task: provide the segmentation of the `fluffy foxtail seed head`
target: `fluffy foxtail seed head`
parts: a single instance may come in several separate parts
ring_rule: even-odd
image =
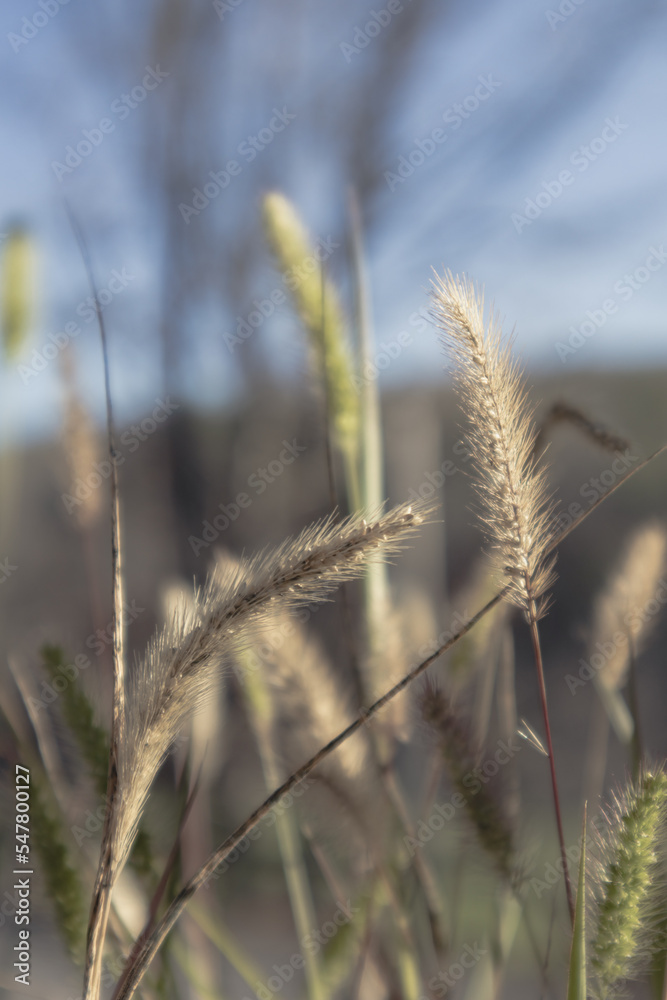
[[[553,509],[546,494],[545,471],[536,467],[533,455],[535,429],[520,370],[511,353],[511,341],[504,338],[496,316],[491,316],[485,325],[483,294],[467,279],[446,273],[433,281],[432,318],[441,331],[442,342],[454,365],[454,376],[460,395],[460,403],[469,420],[468,440],[477,471],[476,488],[481,501],[480,513],[496,564],[510,585],[509,599],[532,616],[539,617],[546,609],[546,592],[554,581],[553,562],[546,557],[547,546],[552,539]]]
[[[342,450],[356,453],[360,419],[358,394],[355,389],[353,379],[354,371],[345,318],[338,293],[332,282],[325,278],[317,247],[313,244],[293,204],[282,193],[273,191],[265,196],[263,204],[263,222],[266,238],[281,270],[289,279],[288,283],[296,310],[313,344],[324,376],[333,430]]]
[[[184,602],[175,609],[171,621],[154,638],[129,678],[125,740],[119,749],[118,773],[119,805],[115,821],[114,854],[118,871],[126,860],[148,792],[161,763],[186,719],[210,693],[220,677],[221,669],[237,649],[249,647],[277,611],[287,612],[305,603],[326,600],[341,583],[361,576],[370,555],[381,553],[387,556],[398,551],[420,526],[432,508],[420,503],[400,505],[386,512],[379,510],[367,511],[338,523],[331,516],[304,530],[298,537],[288,539],[276,548],[240,562],[234,572],[214,573],[205,588],[196,595],[195,608]]]

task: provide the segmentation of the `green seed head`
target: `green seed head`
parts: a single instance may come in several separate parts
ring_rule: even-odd
[[[338,444],[343,452],[356,451],[359,429],[359,398],[353,380],[354,371],[347,336],[347,327],[337,291],[331,282],[324,279],[322,265],[317,251],[291,202],[277,191],[266,195],[263,205],[263,219],[265,235],[293,299],[294,306],[314,346],[326,383],[327,397],[332,425]]]
[[[658,851],[667,803],[667,775],[661,770],[645,770],[635,784],[631,784],[618,804],[603,840],[606,862],[596,903],[597,927],[591,950],[591,963],[597,979],[597,994],[604,999],[623,981],[637,972],[637,960],[651,930],[651,918],[658,865]]]

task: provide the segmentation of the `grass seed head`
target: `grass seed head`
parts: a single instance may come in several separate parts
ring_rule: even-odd
[[[454,377],[459,390],[461,405],[469,420],[468,440],[477,472],[476,488],[481,502],[481,517],[497,568],[510,585],[509,600],[537,618],[546,610],[548,590],[554,581],[553,560],[547,558],[546,549],[552,538],[553,511],[546,494],[545,471],[537,468],[533,455],[536,431],[519,368],[511,353],[511,341],[504,338],[496,316],[484,323],[484,296],[466,279],[446,273],[434,280],[432,315],[441,332],[442,342],[454,364]]]
[[[667,812],[667,776],[662,768],[653,770],[644,770],[636,783],[631,783],[617,799],[599,843],[603,857],[595,906],[596,928],[591,947],[591,964],[596,977],[597,995],[603,1000],[614,993],[622,982],[638,972],[638,960],[652,929],[655,893],[659,868],[659,849]]]

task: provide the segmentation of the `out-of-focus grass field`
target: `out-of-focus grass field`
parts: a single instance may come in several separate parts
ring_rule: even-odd
[[[130,648],[140,653],[160,618],[160,595],[166,583],[193,576],[201,582],[216,545],[240,554],[274,543],[330,509],[320,409],[316,399],[268,385],[261,398],[246,401],[241,410],[202,417],[183,411],[174,416],[190,439],[191,468],[178,471],[183,505],[177,513],[165,503],[164,440],[158,429],[120,467],[128,599],[134,609],[128,632]],[[69,489],[61,445],[55,440],[10,456],[20,486],[12,501],[12,558],[18,568],[1,593],[2,647],[34,670],[43,642],[61,643],[70,656],[86,652],[92,665],[81,677],[105,720],[110,663],[91,622],[91,594],[95,589],[110,622],[107,496],[93,531],[96,578],[92,586],[79,533],[61,498]],[[432,494],[441,506],[441,520],[425,528],[391,571],[398,587],[430,605],[437,632],[425,622],[421,627],[421,646],[437,637],[457,610],[464,617],[478,609],[460,604],[461,594],[480,551],[481,539],[470,506],[473,498],[460,448],[461,420],[443,375],[443,387],[409,388],[383,396],[388,497],[398,503],[413,490],[427,493],[438,469],[446,468],[445,484]],[[664,511],[666,472],[660,458],[621,489],[565,542],[559,554],[553,605],[543,625],[546,672],[568,843],[576,843],[586,744],[594,692],[591,684],[572,694],[563,678],[579,669],[594,593],[600,588],[624,538],[636,523]],[[667,420],[664,372],[582,373],[534,380],[533,393],[544,413],[553,401],[567,399],[633,442],[627,460],[634,462],[660,445]],[[251,948],[259,942],[263,958],[278,961],[291,948],[286,895],[273,833],[232,866],[224,880],[225,909],[239,937]],[[218,751],[222,757],[212,813],[213,839],[219,841],[260,799],[263,787],[257,754],[246,724],[237,680],[230,672],[222,697],[227,703]],[[479,934],[492,899],[478,859],[462,867],[467,825],[457,820],[424,847],[435,864],[443,893],[457,913],[460,940]],[[551,481],[562,510],[577,502],[585,509],[601,483],[608,485],[612,458],[567,426],[550,431]],[[527,863],[538,877],[558,856],[543,758],[526,744],[518,759],[529,820],[521,835]],[[662,619],[639,663],[639,699],[644,739],[657,759],[667,753],[664,716],[666,685],[663,654],[667,622]],[[422,753],[430,742],[414,704],[421,682],[407,693],[416,726],[412,742],[400,751],[399,766],[407,789],[423,790]],[[537,691],[526,638],[517,627],[517,712],[540,728]],[[340,677],[349,677],[349,647],[342,635],[339,601],[318,613],[316,625]],[[149,806],[147,825],[165,852],[176,817],[174,799],[166,776]],[[253,495],[252,503],[197,556],[188,541],[244,490]],[[281,453],[285,439],[306,449],[257,496],[251,477]],[[530,911],[539,934],[547,935],[552,906],[563,907],[560,895],[541,906],[536,895]],[[625,754],[612,737],[607,779],[622,779],[626,769]],[[34,969],[36,990],[48,980],[47,951],[37,950]],[[346,828],[331,818],[329,836],[335,850],[345,851]],[[39,899],[43,933],[51,935],[48,904]],[[531,962],[529,945],[523,940],[514,963]],[[436,802],[449,798],[446,780],[441,783]],[[420,659],[417,639],[408,668]],[[446,666],[442,662],[431,670],[436,677]],[[563,946],[556,931],[555,954]]]
[[[141,655],[173,607],[174,594],[201,583],[221,552],[238,558],[278,544],[319,518],[381,494],[390,504],[430,496],[438,512],[391,563],[388,589],[376,571],[309,609],[306,630],[322,643],[319,679],[330,669],[350,705],[327,702],[274,658],[248,683],[241,653],[162,767],[144,814],[156,869],[149,880],[129,869],[115,892],[138,925],[110,935],[112,946],[131,945],[174,842],[186,792],[201,763],[201,782],[166,894],[171,897],[276,784],[325,741],[319,729],[371,702],[373,647],[390,686],[480,608],[483,543],[460,413],[435,328],[426,322],[431,266],[471,277],[515,327],[538,423],[560,402],[629,441],[621,455],[604,450],[569,424],[550,425],[545,435],[548,480],[564,526],[667,439],[664,273],[664,8],[648,0],[539,4],[406,0],[305,4],[299,0],[152,0],[147,4],[6,0],[1,13],[0,220],[0,709],[0,826],[0,998],[80,999],[82,973],[68,960],[41,871],[31,893],[34,940],[30,993],[12,983],[13,766],[22,754],[49,761],[64,833],[88,903],[99,850],[101,795],[41,663],[44,644],[61,647],[103,728],[109,728],[112,683],[110,497],[99,337],[91,292],[98,292],[109,340],[111,394],[117,421],[128,663]],[[303,926],[320,927],[347,896],[374,895],[362,920],[344,925],[322,962],[268,992],[292,1000],[437,1000],[430,976],[454,963],[462,948],[513,931],[507,893],[463,808],[410,855],[401,834],[455,792],[451,762],[423,713],[424,680],[402,693],[408,739],[377,737],[367,769],[336,786],[325,767],[291,815],[306,874],[296,891],[275,830],[266,828],[184,915],[144,983],[144,1000],[265,1000],[272,967],[303,951]],[[625,484],[561,545],[550,612],[539,622],[567,846],[578,844],[585,795],[590,819],[630,770],[631,752],[611,730],[600,774],[607,724],[593,682],[571,687],[590,651],[593,606],[633,531],[650,519],[667,519],[667,458],[664,454]],[[481,962],[447,994],[458,1000],[561,1000],[571,939],[562,880],[541,889],[559,854],[547,758],[516,735],[521,748],[494,786],[503,809],[515,820],[526,910],[499,990],[479,980],[493,964]],[[545,736],[530,636],[518,611],[480,657],[463,643],[428,669],[483,755],[523,721]],[[654,762],[667,758],[666,617],[660,608],[636,667],[641,742]],[[444,948],[427,917],[429,866],[443,907]],[[377,372],[382,435],[376,436],[373,394],[350,392],[370,365]],[[337,963],[345,987],[321,990],[308,981]],[[323,710],[308,733],[312,702]],[[91,826],[78,843],[73,828]]]

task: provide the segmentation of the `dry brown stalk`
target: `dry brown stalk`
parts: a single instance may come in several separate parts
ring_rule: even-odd
[[[542,421],[535,442],[533,451],[535,455],[539,455],[546,447],[545,440],[550,429],[554,425],[565,423],[571,425],[601,448],[612,453],[623,452],[632,447],[631,442],[610,430],[603,423],[593,420],[579,408],[562,401],[558,401],[553,403],[550,409]]]

